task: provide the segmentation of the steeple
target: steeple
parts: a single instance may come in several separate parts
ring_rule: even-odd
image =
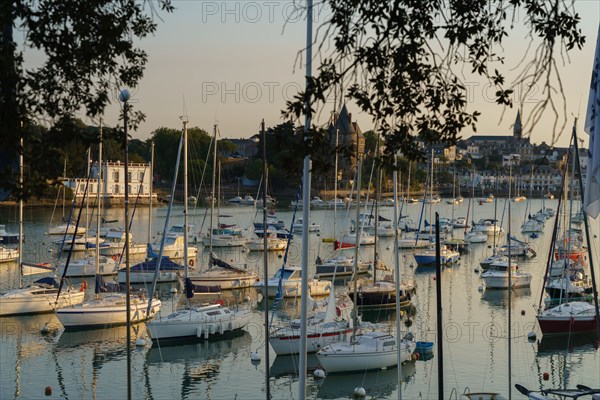
[[[515,122],[513,128],[513,137],[519,141],[522,137],[522,125],[521,120],[520,109],[517,114]]]

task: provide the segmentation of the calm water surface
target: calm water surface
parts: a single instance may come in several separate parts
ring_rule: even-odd
[[[508,396],[508,308],[512,309],[512,383],[519,383],[531,389],[566,386],[574,387],[577,383],[600,388],[600,352],[595,337],[583,336],[553,339],[543,338],[535,321],[535,307],[540,297],[544,267],[551,235],[552,223],[549,219],[544,232],[534,242],[538,257],[519,261],[520,268],[533,274],[532,288],[513,290],[510,306],[507,291],[479,291],[482,282],[475,269],[481,259],[492,252],[488,245],[474,245],[470,253],[462,257],[460,263],[442,271],[445,397],[450,399],[452,390],[462,393],[467,387],[472,391],[496,391]],[[51,315],[0,318],[0,399],[44,398],[44,387],[53,387],[52,398],[124,398],[126,394],[126,333],[124,327],[65,333],[56,317]],[[175,346],[134,348],[132,354],[133,398],[161,399],[180,398],[231,399],[260,399],[265,397],[265,367],[269,368],[271,376],[270,386],[273,399],[297,399],[298,379],[294,369],[298,363],[297,357],[277,357],[271,350],[270,365],[251,363],[250,354],[255,351],[264,354],[264,305],[256,292],[252,288],[242,293],[227,293],[224,299],[232,304],[246,299],[254,311],[253,321],[243,333],[227,339]],[[307,397],[313,399],[351,398],[354,387],[364,386],[368,398],[397,398],[399,389],[405,399],[437,399],[437,359],[412,361],[402,366],[403,382],[397,383],[397,369],[328,376],[320,381],[308,376]],[[418,340],[436,342],[435,270],[414,268],[414,259],[409,252],[402,252],[401,269],[409,277],[415,279],[419,289],[413,300],[416,310],[410,329]],[[25,213],[25,261],[56,261],[57,251],[45,233],[52,214],[52,209],[27,209]],[[332,243],[322,243],[322,237],[333,237],[333,211],[313,210],[312,221],[322,225],[321,235],[310,235],[310,260],[330,255]],[[220,222],[237,224],[246,229],[255,218],[255,211],[250,207],[221,208],[221,214],[231,215]],[[262,253],[247,253],[235,249],[217,252],[225,260],[246,263],[259,271],[262,278]],[[16,263],[0,264],[0,292],[18,285],[18,271]],[[147,242],[148,209],[136,211],[132,231],[136,242]],[[512,203],[512,224],[515,235],[520,238],[519,228],[525,212],[526,203]],[[385,263],[393,269],[392,238],[381,238],[378,250]],[[179,298],[170,294],[170,284],[159,288],[165,314],[175,308]],[[11,231],[17,231],[16,209],[1,209],[0,220]],[[156,240],[165,223],[166,207],[154,212],[152,235]],[[395,330],[395,314],[370,314],[364,319],[387,324]],[[600,220],[592,221],[594,258],[598,270]],[[494,204],[475,205],[475,218],[494,217]],[[296,236],[290,250],[289,263],[300,264],[300,237]],[[297,304],[291,300],[283,303],[277,313],[289,317],[297,314]],[[338,231],[356,214],[338,210],[337,221]],[[269,276],[281,265],[282,257],[269,252]],[[107,210],[105,218],[120,220],[115,225],[123,226],[123,209]],[[197,231],[205,217],[204,208],[192,211],[192,219]],[[433,207],[443,217],[451,217],[452,206],[440,204]],[[420,204],[407,205],[410,218],[418,220]],[[182,223],[182,209],[176,207],[172,215],[172,223]],[[132,338],[145,337],[144,325],[134,327]],[[455,208],[455,216],[466,215],[467,202]],[[50,334],[43,336],[39,330],[46,322],[53,328]],[[291,221],[291,211],[278,211],[280,219]],[[362,250],[362,258],[373,259],[373,248]],[[527,341],[527,332],[538,332],[538,341]],[[319,364],[312,354],[308,359],[308,367],[312,369]],[[382,215],[392,218],[393,208],[382,208]],[[535,211],[541,207],[541,200],[533,200],[531,208]],[[497,215],[500,220],[504,200],[499,200]],[[204,265],[207,255],[205,250],[196,265]],[[336,283],[336,291],[346,291],[345,283]],[[544,372],[551,374],[548,382],[541,379]],[[556,200],[546,204],[556,209]],[[93,289],[91,284],[87,291],[92,297]],[[456,230],[456,235],[462,238],[462,231]],[[513,389],[515,399],[521,396]]]

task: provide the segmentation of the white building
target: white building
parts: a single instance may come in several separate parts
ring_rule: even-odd
[[[148,205],[150,201],[151,168],[150,163],[129,163],[128,170],[128,176],[125,180],[125,164],[119,161],[115,162],[104,162],[102,165],[102,184],[98,188],[98,168],[97,163],[93,164],[91,168],[91,174],[92,178],[89,182],[87,191],[90,204],[94,204],[99,190],[103,199],[103,205],[108,206],[123,205],[125,198],[125,184],[128,185],[130,204]],[[71,188],[78,199],[83,198],[85,192],[86,178],[74,178],[67,181],[66,186]],[[153,203],[157,203],[157,195],[153,192],[152,197]]]

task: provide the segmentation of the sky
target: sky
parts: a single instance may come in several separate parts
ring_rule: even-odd
[[[258,131],[262,117],[268,127],[283,122],[280,111],[285,108],[285,102],[304,86],[304,59],[298,59],[298,52],[304,49],[306,40],[306,22],[304,16],[294,9],[304,1],[250,1],[172,0],[176,10],[170,14],[161,13],[156,33],[138,43],[149,55],[145,76],[137,88],[131,88],[136,108],[143,110],[147,115],[146,120],[132,136],[141,139],[147,139],[152,131],[160,127],[178,128],[182,125],[179,117],[186,114],[190,124],[211,131],[214,124],[218,123],[221,137],[234,138],[249,137]],[[560,146],[567,146],[573,119],[579,113],[584,118],[600,15],[600,0],[574,0],[574,7],[582,17],[581,28],[587,39],[583,51],[573,51],[568,59],[558,59],[567,102],[568,123],[564,133],[556,143]],[[492,92],[484,82],[465,75],[468,92],[469,109],[482,111],[477,134],[490,135],[511,134],[516,112],[516,108],[505,111],[490,100]],[[523,16],[517,15],[516,27],[504,44],[507,74],[514,77],[519,62],[528,51],[525,30],[519,27]],[[547,117],[537,125],[530,135],[533,143],[550,142],[552,136],[551,121]],[[349,104],[349,110],[365,132],[374,126],[369,117],[359,112],[356,106]],[[522,106],[524,121],[535,103],[541,99],[540,93],[535,89]],[[104,123],[115,126],[118,122],[118,103],[108,109]],[[325,7],[317,4],[314,21],[315,29],[326,20],[328,13]],[[323,112],[317,123],[326,124],[330,112]],[[474,133],[468,128],[460,135],[466,139]]]

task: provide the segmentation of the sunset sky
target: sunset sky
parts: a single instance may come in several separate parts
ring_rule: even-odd
[[[150,55],[144,78],[134,94],[135,107],[146,112],[147,120],[133,136],[144,140],[155,129],[162,126],[177,128],[181,126],[179,116],[187,113],[191,126],[198,126],[210,131],[214,123],[218,122],[222,137],[248,137],[257,132],[262,117],[269,127],[282,122],[281,113],[287,99],[304,86],[304,60],[297,60],[297,53],[305,47],[306,27],[305,17],[294,12],[294,6],[305,5],[303,1],[186,1],[174,0],[175,13],[162,15],[155,36],[144,39],[140,44]],[[586,45],[582,51],[571,51],[569,59],[558,58],[567,102],[568,127],[556,144],[566,147],[573,118],[579,112],[582,121],[585,114],[593,58],[600,15],[600,0],[575,0],[574,7],[582,17],[581,29],[586,37]],[[507,110],[502,118],[503,109],[489,101],[492,92],[484,83],[466,75],[465,80],[469,88],[469,108],[482,111],[477,134],[509,134],[516,114],[516,109]],[[516,74],[516,68],[527,50],[528,39],[522,25],[522,16],[517,16],[516,26],[505,43],[503,55],[507,58],[504,71],[511,80]],[[536,127],[531,136],[532,142],[551,141],[551,123],[548,117]],[[371,129],[373,124],[368,117],[360,114],[355,106],[349,105],[350,110],[358,121],[363,131]],[[118,104],[114,104],[106,115],[106,124],[117,125]],[[327,10],[318,4],[315,14],[315,28],[326,20]],[[534,103],[542,97],[535,92],[523,107],[524,120]],[[324,124],[329,116],[329,111],[322,113],[318,122]],[[461,133],[464,138],[474,133],[469,129]]]

